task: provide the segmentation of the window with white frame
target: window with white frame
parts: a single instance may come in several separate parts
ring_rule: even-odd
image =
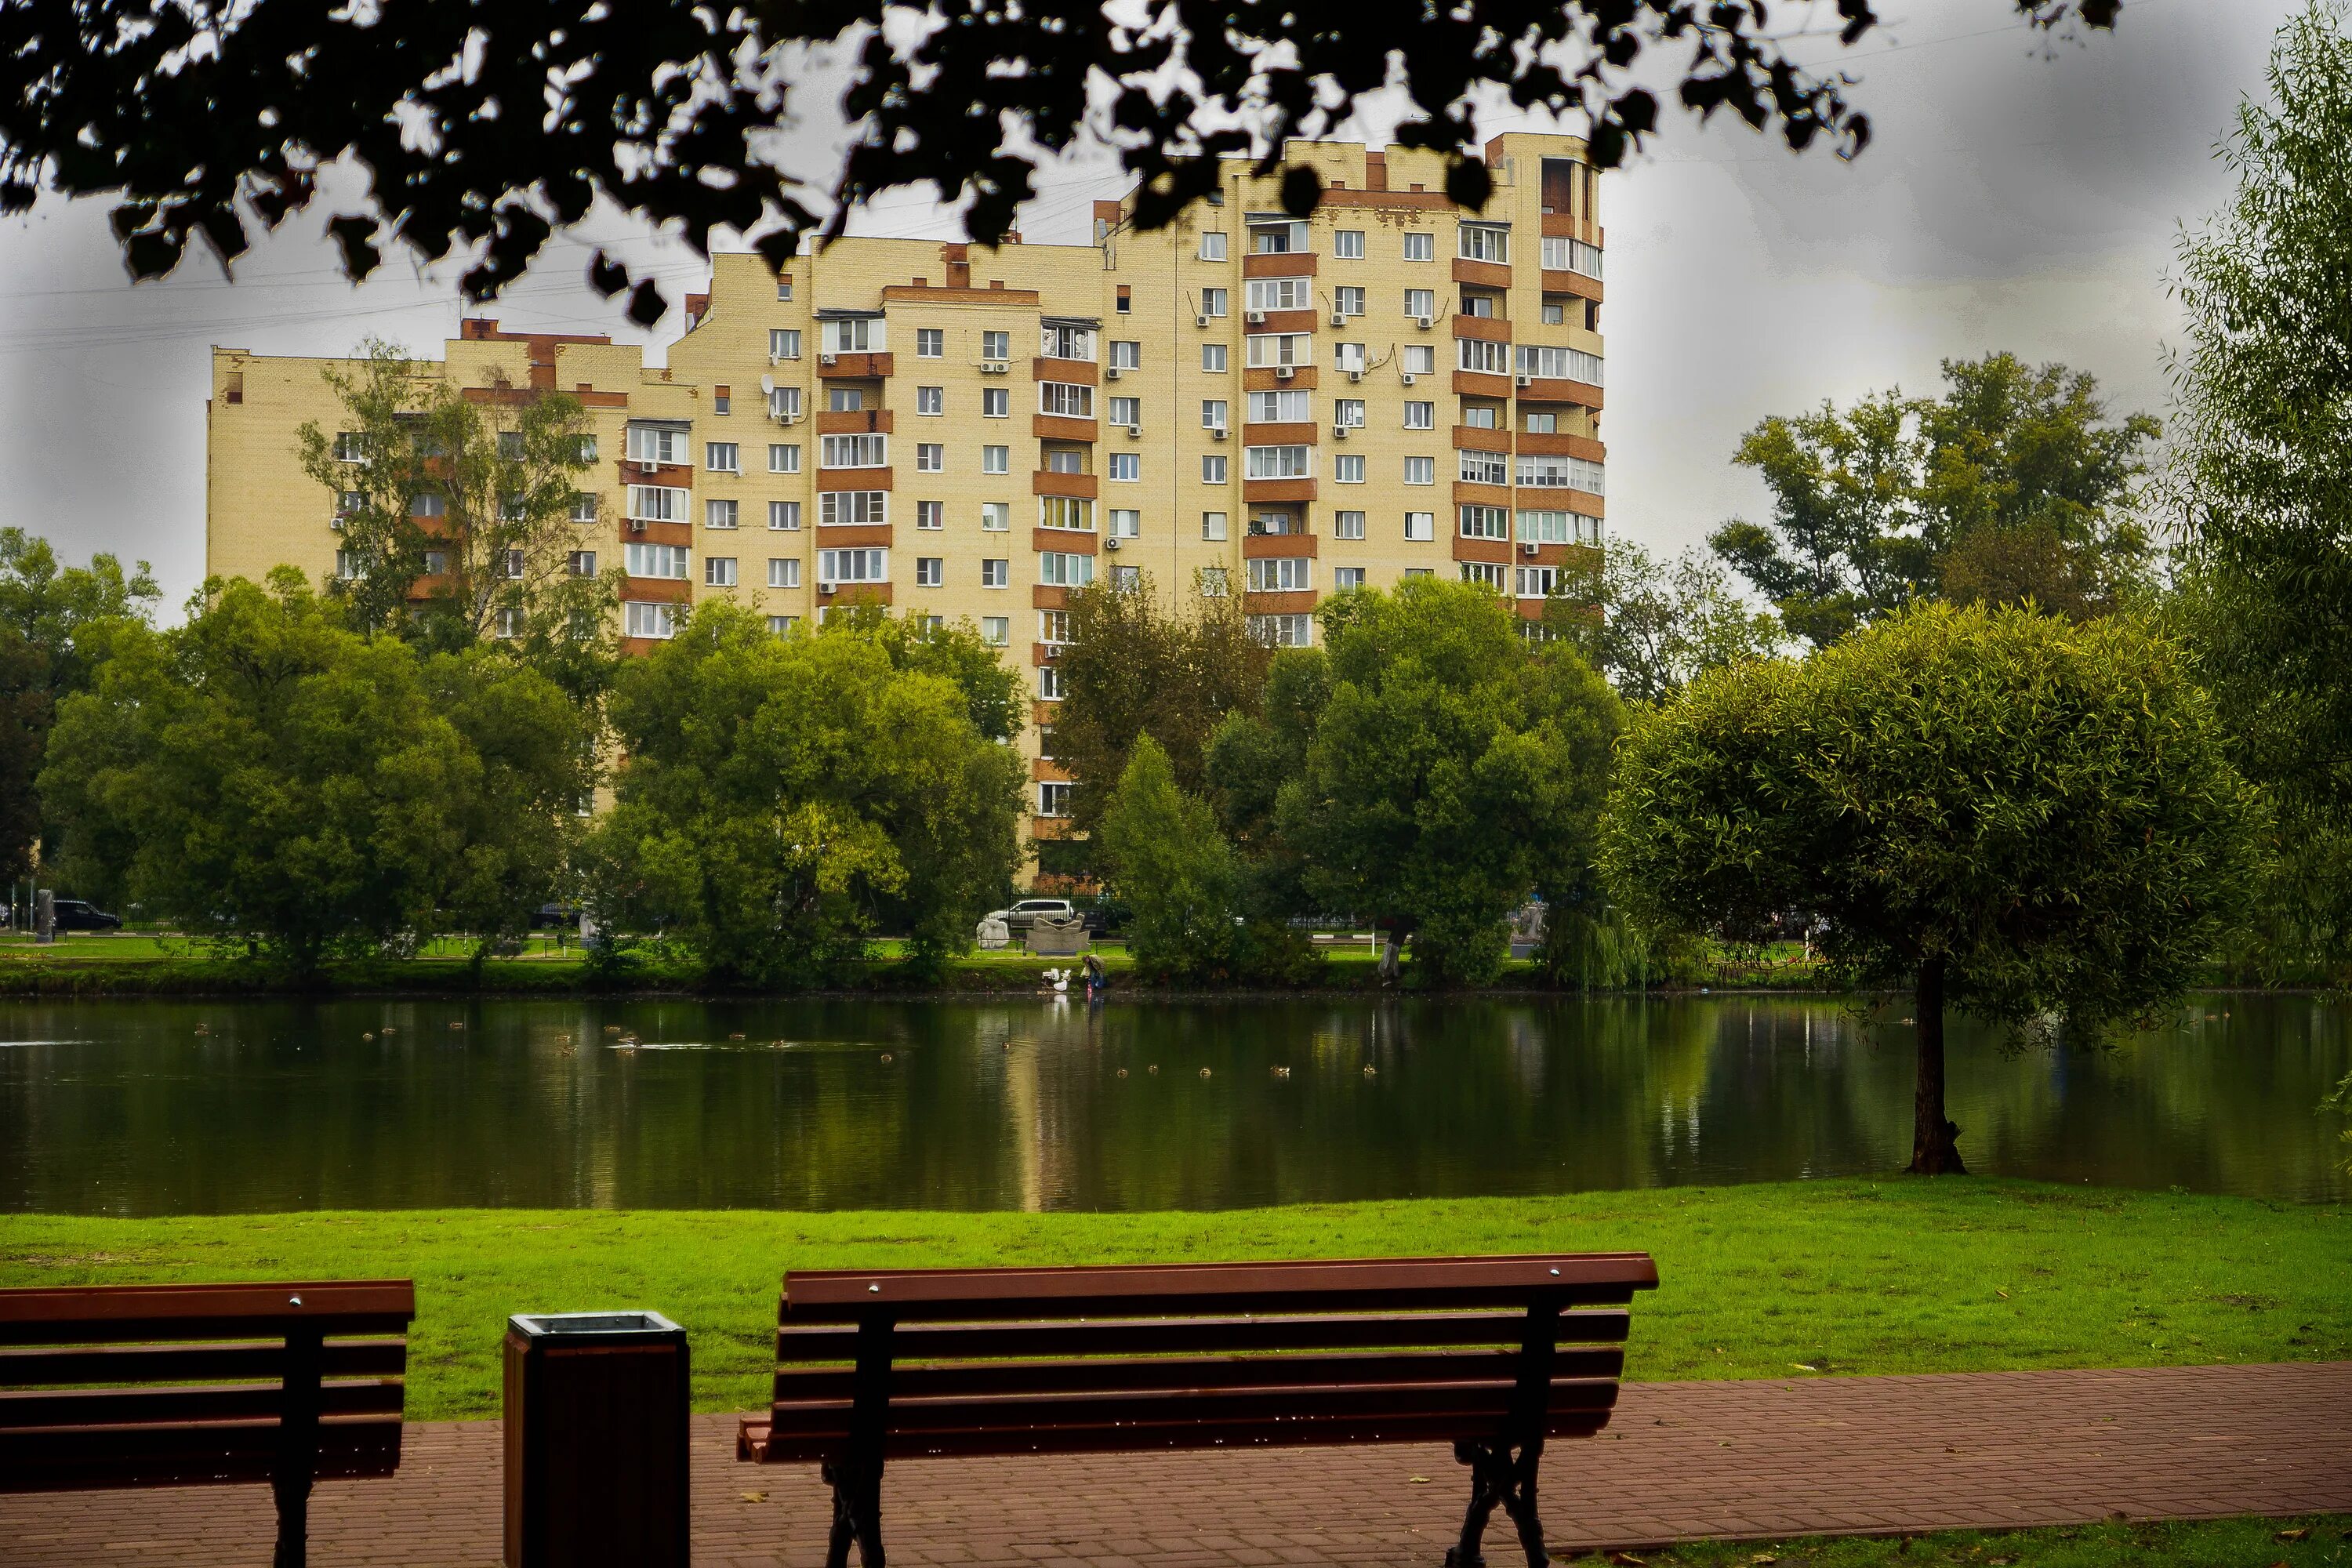
[[[1094,530],[1093,501],[1083,498],[1046,496],[1039,498],[1039,526],[1043,528],[1090,532]]]
[[[1402,235],[1402,259],[1408,262],[1429,262],[1434,259],[1433,234],[1426,232],[1407,232]]]
[[[1228,513],[1222,510],[1208,510],[1202,513],[1202,539],[1207,542],[1223,542],[1228,539],[1229,521]]]
[[[1086,384],[1044,382],[1039,384],[1039,412],[1044,415],[1067,417],[1092,418],[1094,414],[1094,387]]]
[[[705,528],[715,530],[734,530],[738,525],[739,503],[733,500],[706,499]]]
[[[855,317],[845,319],[828,319],[820,323],[822,351],[829,354],[857,353],[879,353],[887,351],[887,328],[880,317]]]
[[[1303,220],[1283,219],[1254,219],[1249,222],[1250,250],[1254,255],[1302,253],[1308,248],[1308,226]]]
[[[1252,479],[1311,478],[1309,448],[1303,445],[1282,445],[1278,446],[1251,447],[1245,449],[1246,477]]]
[[[916,469],[919,472],[942,472],[944,468],[944,447],[942,443],[918,443]]]
[[[940,587],[944,582],[944,558],[918,556],[916,563],[915,584],[919,587]]]
[[[1002,387],[991,387],[982,389],[982,417],[998,418],[1010,418],[1010,397],[1009,389]]]
[[[1404,291],[1404,314],[1409,318],[1419,320],[1433,320],[1436,313],[1434,290],[1426,289],[1409,289]]]
[[[1227,345],[1220,343],[1202,343],[1201,354],[1201,368],[1204,373],[1216,374],[1226,373],[1228,368]]]
[[[776,285],[776,292],[775,297],[778,301],[791,301],[793,297],[793,279],[790,275],[777,277]]]
[[[1346,592],[1362,589],[1365,584],[1366,569],[1360,566],[1348,567],[1344,566],[1332,569],[1333,592]]]
[[[1120,539],[1133,539],[1139,537],[1139,522],[1140,513],[1139,509],[1111,509],[1108,514],[1108,531],[1109,537]]]
[[[338,432],[332,448],[334,460],[348,463],[362,463],[367,460],[367,443],[362,432]]]
[[[1261,557],[1246,562],[1250,592],[1287,592],[1311,590],[1312,557]]]
[[[1223,399],[1203,399],[1201,403],[1201,426],[1206,429],[1223,429],[1228,427],[1229,415],[1229,403]]]
[[[1416,375],[1433,374],[1435,363],[1434,344],[1406,344],[1401,351],[1400,363],[1403,374]]]
[[[1059,669],[1049,665],[1040,668],[1037,673],[1037,691],[1039,700],[1050,701],[1060,700],[1064,694]]]
[[[1462,582],[1481,584],[1499,594],[1505,590],[1507,568],[1500,563],[1462,562],[1458,563]]]
[[[1068,816],[1070,785],[1067,782],[1044,781],[1036,784],[1037,801],[1036,816],[1042,818],[1060,818]]]
[[[1365,231],[1342,229],[1333,231],[1333,254],[1336,259],[1361,259],[1365,254]]]
[[[1506,508],[1482,505],[1464,505],[1459,510],[1459,530],[1461,537],[1467,539],[1498,541],[1507,540],[1509,533],[1508,513]]]
[[[1403,427],[1407,429],[1428,430],[1434,428],[1434,402],[1408,400],[1403,405]]]
[[[788,615],[771,615],[766,617],[767,627],[771,634],[778,636],[789,636],[796,630],[800,620],[800,616]]]
[[[1434,513],[1427,511],[1409,511],[1404,514],[1404,538],[1409,542],[1432,542],[1434,537]]]
[[[798,531],[802,527],[801,504],[798,500],[772,500],[768,503],[768,526],[772,531]]]
[[[1311,646],[1313,616],[1307,615],[1262,615],[1248,616],[1247,634],[1260,645],[1276,647],[1304,647]]]
[[[1140,341],[1111,341],[1108,346],[1109,357],[1108,362],[1110,367],[1124,370],[1132,370],[1140,368]]]
[[[1248,417],[1251,423],[1300,423],[1313,420],[1312,395],[1305,391],[1272,391],[1248,393]]]
[[[1366,515],[1362,510],[1340,510],[1334,513],[1333,536],[1340,540],[1363,540],[1366,536],[1365,521]]]
[[[1602,278],[1602,252],[1601,247],[1566,237],[1545,237],[1542,241],[1542,266],[1545,269],[1573,271],[1598,280]]]
[[[1095,330],[1080,324],[1050,322],[1041,325],[1040,353],[1043,357],[1087,362],[1095,361]]]
[[[1524,598],[1543,598],[1550,596],[1559,584],[1560,574],[1558,568],[1548,566],[1518,566],[1516,572],[1517,597]]]
[[[1365,314],[1365,290],[1362,286],[1337,286],[1333,291],[1334,312],[1343,316],[1361,316]]]
[[[1465,404],[1461,414],[1461,423],[1469,428],[1494,429],[1499,428],[1497,406]]]
[[[1403,482],[1410,485],[1434,485],[1434,459],[1431,457],[1406,457],[1403,461]]]
[[[1255,368],[1309,365],[1313,363],[1313,339],[1311,335],[1299,333],[1260,333],[1245,337],[1246,365]]]
[[[355,579],[358,574],[357,558],[353,551],[339,548],[335,552],[335,577],[340,580],[348,581]]]
[[[1200,567],[1196,573],[1196,581],[1202,597],[1219,598],[1226,596],[1228,593],[1228,575],[1226,567]]]
[[[982,639],[988,646],[1003,647],[1009,645],[1010,636],[1010,618],[1006,616],[982,616],[980,623]]]
[[[1133,426],[1141,424],[1140,399],[1133,396],[1115,396],[1108,399],[1108,418],[1112,425]]]
[[[733,557],[705,556],[705,586],[720,587],[734,587],[738,582],[738,559]]]
[[[569,511],[569,520],[575,523],[592,523],[597,521],[600,508],[597,497],[588,492],[574,492]]]
[[[982,471],[985,474],[1003,475],[1009,471],[1009,445],[984,445],[982,448]]]
[[[1479,339],[1457,339],[1457,368],[1463,371],[1482,374],[1505,374],[1510,371],[1510,344]]]
[[[1366,481],[1366,458],[1361,454],[1336,454],[1334,458],[1334,481],[1344,484],[1360,484]]]
[[[1252,312],[1311,309],[1311,279],[1307,277],[1286,277],[1282,278],[1250,278],[1245,283],[1245,307]]]
[[[944,357],[944,332],[942,329],[931,328],[918,328],[916,334],[916,351],[918,358],[940,359]]]
[[[1601,356],[1570,348],[1521,345],[1518,350],[1518,366],[1520,374],[1537,377],[1571,380],[1597,386],[1603,384],[1604,363]]]
[[[1523,543],[1548,544],[1564,544],[1577,542],[1576,514],[1563,510],[1528,509],[1518,512],[1518,539]]]
[[[1531,488],[1570,489],[1596,495],[1603,495],[1604,469],[1601,464],[1577,458],[1549,456],[1521,456],[1518,460],[1518,484]]]
[[[944,414],[944,391],[942,387],[919,385],[917,389],[916,411],[919,416],[937,416]]]
[[[579,462],[593,463],[598,459],[598,437],[593,433],[576,437],[575,452]]]
[[[1077,587],[1090,584],[1094,579],[1095,557],[1091,554],[1044,551],[1037,556],[1040,584]]]
[[[818,552],[820,586],[841,584],[880,583],[888,581],[887,550],[880,548],[855,548],[851,549],[821,549]]]
[[[982,584],[984,588],[1002,589],[1009,586],[1009,560],[991,558],[982,560]]]
[[[1066,609],[1041,609],[1036,612],[1038,626],[1037,641],[1047,646],[1064,646],[1069,642],[1069,612]]]
[[[677,616],[675,604],[629,601],[624,604],[624,630],[626,637],[636,638],[668,638],[675,636]]]
[[[786,422],[796,421],[802,414],[802,389],[794,386],[780,386],[772,389],[767,397],[771,417]]]
[[[1217,231],[1204,231],[1200,235],[1198,258],[1204,261],[1223,262],[1228,259],[1227,244],[1228,237],[1225,233]]]
[[[864,395],[861,389],[852,386],[835,386],[826,388],[828,412],[858,412],[864,409]]]
[[[567,572],[574,577],[592,579],[596,576],[596,552],[590,550],[570,551],[567,561]]]
[[[1489,485],[1505,485],[1508,483],[1508,458],[1505,454],[1471,450],[1458,450],[1457,454],[1458,465],[1458,478],[1462,482]]]
[[[1010,531],[1010,503],[1000,501],[982,502],[981,508],[982,526],[984,531]]]
[[[772,362],[796,360],[802,358],[802,342],[800,330],[793,329],[772,329],[769,335],[769,354]]]
[[[820,491],[819,524],[825,526],[876,525],[888,522],[888,492],[881,490],[850,490],[846,491]]]
[[[688,431],[683,426],[659,426],[634,421],[626,429],[626,455],[630,460],[640,463],[683,464],[688,463]]]
[[[991,361],[1004,361],[1010,359],[1010,332],[1005,331],[984,331],[982,334],[982,358]]]
[[[446,499],[436,492],[424,491],[411,496],[409,511],[413,518],[426,520],[442,517],[446,513]],[[681,496],[686,492],[678,491]]]
[[[798,589],[801,585],[801,561],[798,557],[769,558],[767,564],[767,584],[771,589]]]
[[[1109,453],[1108,459],[1108,479],[1116,482],[1133,482],[1140,479],[1140,460],[1139,453],[1129,451]]]
[[[423,553],[423,571],[425,575],[441,575],[448,571],[448,555],[446,551],[438,549],[427,549]]]
[[[633,521],[681,522],[687,521],[688,491],[680,488],[640,485],[628,486],[628,518]]]
[[[1228,459],[1223,455],[1204,455],[1202,458],[1202,483],[1213,485],[1223,485],[1228,482]]]
[[[1366,405],[1363,399],[1335,399],[1333,422],[1336,428],[1359,429],[1364,427],[1366,420]]]
[[[524,611],[518,607],[503,607],[494,612],[491,632],[492,637],[501,639],[518,638],[523,635],[525,623]]]
[[[917,501],[916,528],[919,531],[944,531],[944,501],[931,500]]]
[[[798,474],[801,470],[801,449],[798,444],[774,443],[768,446],[768,467],[770,472],[780,474]]]
[[[1205,288],[1201,291],[1202,313],[1213,319],[1226,317],[1228,311],[1228,290],[1223,288]]]
[[[887,436],[879,434],[854,434],[850,435],[829,435],[822,437],[821,465],[827,468],[878,468],[887,466]]]
[[[624,570],[628,576],[683,581],[688,577],[691,552],[685,546],[628,542],[625,547]]]
[[[1507,264],[1509,231],[1507,226],[1466,223],[1459,226],[1457,255],[1462,259],[1497,264]]]

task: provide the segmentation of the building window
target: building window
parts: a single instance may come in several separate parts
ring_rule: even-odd
[[[1506,226],[1464,223],[1459,226],[1457,254],[1460,258],[1500,265],[1508,263],[1508,230]]]
[[[1037,670],[1038,696],[1041,700],[1054,701],[1062,700],[1064,694],[1059,670],[1052,666],[1046,666]]]
[[[676,628],[676,605],[667,603],[633,602],[624,604],[625,636],[636,638],[668,638],[674,637]]]
[[[1246,477],[1252,479],[1306,478],[1311,476],[1309,448],[1303,445],[1250,447],[1245,449]]]
[[[1055,448],[1044,453],[1047,472],[1078,474],[1085,472],[1085,452],[1076,448]]]
[[[1558,416],[1555,413],[1528,411],[1524,414],[1524,427],[1528,433],[1558,434]]]
[[[1222,455],[1204,455],[1202,458],[1202,482],[1205,484],[1221,485],[1227,483],[1227,458]]]
[[[918,500],[917,505],[916,526],[919,531],[941,531],[944,526],[944,502],[938,500]]]
[[[599,513],[599,504],[596,496],[584,492],[574,492],[569,510],[570,521],[575,523],[593,523],[597,520]]]
[[[982,413],[984,417],[996,418],[1009,418],[1010,405],[1009,390],[1002,387],[982,388]]]
[[[1037,784],[1037,816],[1045,818],[1056,818],[1068,816],[1068,800],[1070,785],[1066,782],[1042,782]]]
[[[983,616],[981,620],[982,636],[984,642],[990,646],[1003,647],[1009,644],[1009,616]]]
[[[819,524],[824,526],[860,525],[877,525],[888,522],[888,491],[823,491],[819,497],[820,507]]]
[[[1305,333],[1257,333],[1245,338],[1245,364],[1254,368],[1307,366],[1313,364],[1313,338]]]
[[[1404,514],[1404,538],[1409,542],[1432,542],[1434,537],[1434,513],[1427,511],[1409,511]]]
[[[793,300],[793,280],[790,275],[778,277],[776,283],[776,300],[781,302],[787,302]]]
[[[1228,579],[1226,567],[1201,567],[1195,575],[1202,597],[1219,598],[1228,595]]]
[[[1457,339],[1457,368],[1465,372],[1493,374],[1508,374],[1510,367],[1508,344],[1476,339]]]
[[[1248,418],[1253,423],[1293,423],[1312,421],[1311,395],[1304,391],[1278,392],[1255,392],[1248,394]]]
[[[447,573],[447,552],[433,548],[423,552],[423,574],[429,575],[439,575]]]
[[[1115,592],[1135,592],[1140,585],[1140,567],[1132,565],[1115,565],[1110,568],[1109,583]]]
[[[1087,362],[1095,360],[1093,328],[1072,324],[1056,323],[1040,325],[1040,353],[1043,357]]]
[[[1227,346],[1221,343],[1205,343],[1202,345],[1201,368],[1204,373],[1220,374],[1225,373],[1228,367]]]
[[[358,570],[354,552],[346,549],[338,549],[335,553],[335,575],[338,580],[350,581],[357,577]]]
[[[919,587],[939,587],[944,584],[944,562],[942,557],[919,557],[916,563],[916,585]]]
[[[983,559],[981,563],[982,571],[982,585],[985,588],[1005,588],[1009,586],[1009,561],[1004,559]]]
[[[1003,362],[1010,358],[1010,332],[1003,331],[986,331],[982,333],[982,356],[984,360]]]
[[[1132,452],[1114,452],[1108,455],[1108,477],[1111,481],[1139,481],[1139,454]]]
[[[982,469],[984,474],[1003,475],[1009,471],[1009,445],[985,445],[982,449]]]
[[[1428,401],[1406,401],[1403,405],[1403,427],[1407,429],[1424,430],[1434,429],[1434,403]]]
[[[1458,478],[1462,482],[1486,485],[1508,485],[1508,460],[1504,454],[1468,450],[1458,450]]]
[[[1461,537],[1467,539],[1502,541],[1509,537],[1508,513],[1507,508],[1479,505],[1465,505],[1460,508],[1459,527]]]
[[[796,557],[783,558],[769,558],[767,565],[767,584],[771,589],[798,589],[801,585],[801,560]]]
[[[855,387],[834,386],[827,389],[827,407],[829,412],[857,412],[863,410],[863,391]]]
[[[1228,291],[1223,288],[1209,288],[1202,289],[1202,313],[1213,319],[1225,317],[1228,312]]]
[[[1276,647],[1303,647],[1311,646],[1312,616],[1307,615],[1249,616],[1247,623],[1248,635],[1262,645]]]
[[[1504,591],[1507,568],[1499,563],[1463,562],[1458,563],[1461,580],[1465,583],[1475,583],[1489,588],[1499,594]]]
[[[944,356],[944,334],[942,329],[926,328],[918,330],[916,334],[917,354],[919,358],[939,359]]]
[[[1574,349],[1522,345],[1517,350],[1518,374],[1538,378],[1571,380],[1597,386],[1603,385],[1604,363],[1601,356]]]
[[[1461,413],[1461,419],[1464,426],[1472,428],[1495,429],[1499,427],[1497,407],[1491,405],[1465,405]]]
[[[769,335],[769,357],[772,363],[801,359],[801,331],[792,329],[772,329]]]
[[[1338,399],[1334,405],[1334,428],[1355,429],[1362,428],[1366,422],[1366,406],[1363,399]]]
[[[1434,458],[1430,457],[1409,457],[1404,459],[1403,471],[1403,482],[1412,485],[1434,485]]]
[[[1039,384],[1039,413],[1050,416],[1091,419],[1094,412],[1093,387],[1084,384],[1045,382]]]
[[[1366,458],[1360,454],[1343,454],[1334,456],[1334,481],[1339,483],[1360,484],[1365,482]]]
[[[1250,592],[1291,592],[1310,590],[1312,559],[1307,557],[1271,557],[1254,559],[1246,563]]]
[[[1560,575],[1557,568],[1546,566],[1530,567],[1521,566],[1517,569],[1517,596],[1522,598],[1549,598],[1559,584]]]
[[[820,325],[821,345],[825,353],[879,353],[887,351],[886,325],[881,318],[868,316],[824,321]]]
[[[738,522],[738,502],[733,500],[706,500],[705,527],[709,529],[721,530],[734,530]]]
[[[1108,537],[1118,539],[1134,539],[1139,536],[1139,509],[1111,509],[1108,516]]]
[[[1047,529],[1092,532],[1094,528],[1091,500],[1081,498],[1047,496],[1039,499],[1039,526]]]
[[[917,390],[917,412],[919,416],[941,416],[944,412],[944,392],[941,386],[919,386]]]
[[[1435,353],[1433,344],[1406,344],[1402,351],[1402,365],[1403,373],[1410,375],[1423,375],[1434,374]]]
[[[520,432],[501,431],[497,434],[498,457],[503,461],[518,462],[525,457],[524,437]]]
[[[859,549],[822,549],[818,552],[820,588],[845,583],[881,583],[888,581],[887,550],[877,548]]]
[[[682,428],[632,423],[627,429],[627,456],[630,460],[642,463],[681,464],[688,462],[687,432]]]
[[[685,546],[630,543],[625,546],[625,572],[628,576],[684,581],[688,577],[690,552]]]
[[[577,437],[575,448],[578,460],[583,463],[592,463],[597,460],[598,451],[598,438],[594,434]]]
[[[1547,544],[1563,544],[1576,542],[1575,515],[1562,510],[1522,510],[1518,514],[1518,538],[1522,543]]]
[[[1066,609],[1042,609],[1037,612],[1038,628],[1038,642],[1051,646],[1067,645],[1068,640],[1069,617]]]
[[[1199,259],[1211,262],[1223,262],[1228,259],[1227,243],[1228,237],[1224,232],[1204,231],[1200,235]]]
[[[364,462],[367,458],[365,437],[361,432],[338,432],[333,444],[333,457],[337,461],[355,464]]]
[[[802,388],[789,386],[782,386],[772,389],[767,399],[771,417],[780,422],[789,424],[799,420],[802,410]]]
[[[801,471],[801,449],[798,444],[771,444],[768,447],[768,459],[769,472],[781,474],[795,474]]]
[[[1565,325],[1567,318],[1567,307],[1565,301],[1557,297],[1546,296],[1541,302],[1541,323],[1550,325]]]
[[[635,521],[684,522],[687,519],[688,491],[681,488],[633,485],[628,488],[628,517]]]
[[[1249,225],[1250,248],[1253,254],[1287,254],[1302,252],[1307,248],[1307,226],[1303,220],[1277,219],[1252,220]]]
[[[1202,512],[1202,539],[1207,542],[1223,542],[1228,539],[1228,514],[1221,510]]]
[[[1010,510],[1009,503],[998,501],[982,503],[982,525],[984,531],[1010,531]]]
[[[1404,291],[1404,313],[1410,318],[1421,321],[1432,320],[1435,317],[1434,290],[1423,289],[1409,289]]]
[[[1109,344],[1109,367],[1126,370],[1133,370],[1140,367],[1140,341],[1112,341]]]
[[[1245,283],[1245,307],[1251,313],[1308,309],[1312,306],[1311,279],[1304,277],[1252,278]]]
[[[1108,416],[1110,423],[1132,427],[1140,425],[1140,399],[1133,396],[1116,396],[1108,399]]]
[[[1351,567],[1335,567],[1332,573],[1334,592],[1345,592],[1361,589],[1365,584],[1366,569],[1360,566]]]
[[[1575,458],[1522,456],[1517,462],[1517,483],[1529,488],[1570,489],[1598,496],[1604,494],[1604,468],[1601,463]]]
[[[1229,403],[1223,399],[1203,399],[1201,403],[1201,425],[1205,429],[1221,430],[1228,427],[1229,413]]]
[[[1433,235],[1426,232],[1405,232],[1402,237],[1402,258],[1409,262],[1426,262],[1434,260]]]
[[[918,443],[917,471],[921,472],[943,472],[943,443]]]
[[[1333,237],[1333,256],[1339,259],[1361,259],[1365,254],[1365,231],[1335,230]]]
[[[789,636],[796,630],[800,617],[788,615],[772,615],[766,617],[767,627],[772,634],[779,636]]]
[[[730,388],[722,386],[713,388],[713,414],[719,416],[726,416],[731,414],[731,402]]]
[[[1090,584],[1094,579],[1095,556],[1088,554],[1045,551],[1039,554],[1039,580],[1042,584],[1076,587]]]
[[[1334,537],[1342,540],[1361,540],[1365,538],[1365,512],[1359,510],[1338,510],[1334,518]]]
[[[446,514],[446,505],[445,498],[434,492],[421,492],[411,496],[410,515],[419,520],[437,518]],[[685,491],[676,492],[682,496]]]
[[[596,575],[597,553],[592,551],[572,551],[568,554],[567,568],[570,574],[575,577],[593,579]]]
[[[737,559],[732,557],[705,556],[705,585],[715,587],[732,587],[737,585]]]
[[[798,531],[801,526],[801,503],[796,500],[772,500],[768,503],[768,526],[772,531]]]
[[[1334,310],[1336,314],[1347,316],[1361,316],[1365,314],[1365,289],[1360,286],[1339,286],[1334,289]]]
[[[877,468],[887,466],[887,436],[877,434],[827,435],[821,438],[821,466],[829,468]]]

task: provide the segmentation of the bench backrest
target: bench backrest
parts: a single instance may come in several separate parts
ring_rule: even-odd
[[[0,1492],[262,1480],[307,1457],[317,1477],[386,1476],[398,1464],[407,1329],[415,1313],[411,1280],[97,1287],[0,1290]]]
[[[1620,1253],[1086,1268],[793,1272],[781,1300],[774,1397],[763,1458],[834,1460],[846,1456],[1028,1452],[1418,1439],[1499,1440],[1597,1431],[1614,1402],[1632,1293],[1657,1284],[1648,1255]]]

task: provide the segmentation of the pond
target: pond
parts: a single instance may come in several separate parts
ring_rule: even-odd
[[[428,1206],[1095,1209],[1212,1208],[1401,1196],[1512,1194],[1895,1172],[1908,1159],[1911,1031],[1895,1017],[1868,1029],[1835,1001],[1717,995],[1667,1000],[1303,1000],[1192,1004],[1037,1000],[718,1003],[646,1001],[93,1002],[0,1005],[0,1210],[135,1215]],[[2215,994],[2197,998],[2168,1028],[2103,1050],[2005,1052],[1992,1035],[1955,1026],[1950,1099],[1965,1156],[1979,1173],[2307,1200],[2345,1196],[2339,1118],[2315,1108],[2347,1066],[2346,1013],[2315,998]]]

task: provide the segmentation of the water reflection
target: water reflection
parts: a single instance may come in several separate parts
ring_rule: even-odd
[[[0,1209],[135,1214],[400,1206],[1202,1208],[1387,1196],[1520,1194],[1888,1172],[1907,1157],[1911,1078],[1906,1028],[1866,1032],[1836,1003],[1715,997],[1659,1001],[1317,1001],[1088,1008],[1067,1001],[959,1003],[431,1002],[95,1003],[0,1007]],[[1951,1101],[1971,1166],[1985,1173],[2310,1200],[2343,1196],[2336,1121],[2313,1109],[2347,1065],[2343,1012],[2315,998],[2201,997],[2173,1027],[2101,1052],[2005,1054],[1982,1032],[1954,1030]]]

